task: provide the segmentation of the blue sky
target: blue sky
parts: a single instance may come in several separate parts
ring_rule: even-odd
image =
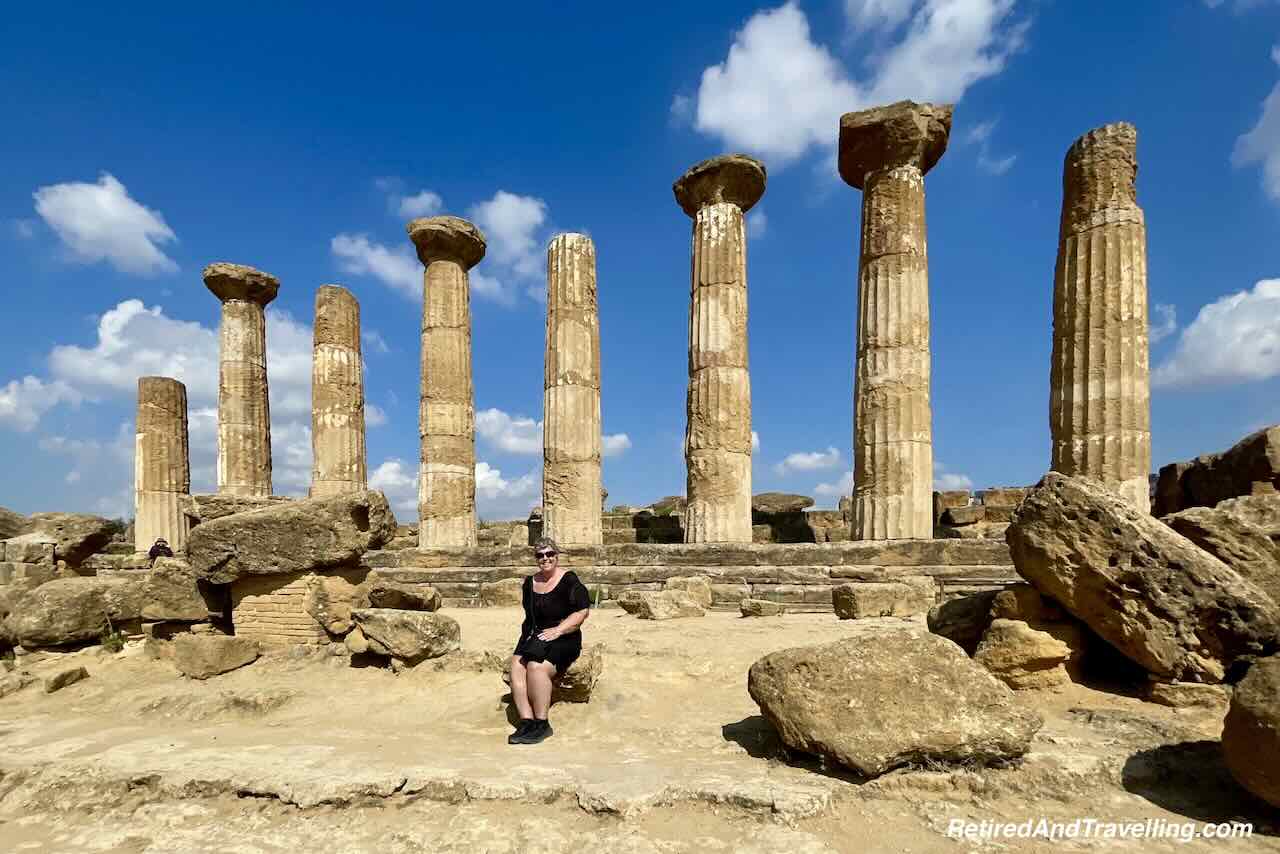
[[[9,11],[0,40],[0,97],[11,131],[0,136],[0,472],[0,504],[25,512],[53,509],[132,515],[133,398],[139,374],[179,375],[190,389],[194,489],[212,489],[218,305],[199,275],[215,259],[254,265],[281,278],[268,333],[277,493],[304,493],[309,476],[309,329],[316,287],[339,282],[356,292],[364,316],[369,469],[405,521],[413,521],[421,273],[403,229],[411,216],[449,212],[475,219],[489,236],[489,256],[472,273],[480,515],[515,519],[539,499],[546,242],[558,231],[586,231],[597,244],[601,312],[604,478],[612,502],[640,504],[682,491],[690,223],[672,199],[671,182],[697,160],[732,150],[760,156],[769,170],[768,190],[749,221],[750,352],[756,449],[753,489],[804,492],[830,507],[850,482],[859,194],[836,177],[834,147],[840,113],[906,97],[957,103],[949,151],[927,179],[931,280],[935,473],[945,486],[1031,484],[1048,467],[1048,387],[1052,293],[1063,154],[1077,136],[1107,121],[1128,120],[1139,128],[1139,200],[1147,214],[1152,338],[1154,466],[1225,447],[1250,430],[1280,420],[1280,256],[1280,4],[1271,0],[1152,0],[1138,3],[990,0],[849,0],[842,2],[651,4],[642,15],[618,16],[595,4],[512,5],[485,16],[455,4],[340,5],[226,4],[192,10],[167,5]]]

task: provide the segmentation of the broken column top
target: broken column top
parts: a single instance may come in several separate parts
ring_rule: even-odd
[[[415,219],[409,222],[406,227],[408,235],[415,245],[419,259],[425,266],[434,261],[455,261],[468,270],[482,260],[486,250],[486,241],[482,232],[473,223],[458,217],[446,215]]]
[[[1118,122],[1090,130],[1074,142],[1066,154],[1063,171],[1064,204],[1063,211],[1063,226],[1068,230],[1137,217],[1136,186],[1137,163],[1136,154],[1137,132],[1133,124]]]
[[[841,177],[854,188],[862,189],[867,175],[878,170],[897,166],[914,165],[926,174],[940,159],[947,148],[952,121],[953,105],[922,104],[910,101],[902,101],[889,105],[845,114],[840,119],[838,166]]]
[[[277,297],[279,282],[276,277],[248,266],[224,262],[214,262],[205,268],[202,275],[206,285],[221,301],[236,300],[250,301],[265,306]]]
[[[343,286],[329,284],[320,286],[317,290],[315,302],[315,317],[313,327],[313,339],[315,344],[332,344],[350,346],[359,342],[359,305],[354,295]]]
[[[677,201],[686,214],[693,218],[699,209],[708,205],[727,202],[737,205],[745,214],[763,195],[766,183],[766,171],[763,163],[756,159],[742,154],[726,154],[705,160],[688,169],[672,186]]]

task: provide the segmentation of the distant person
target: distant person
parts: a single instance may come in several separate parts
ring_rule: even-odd
[[[153,563],[160,557],[173,557],[174,554],[167,542],[164,538],[157,538],[148,553],[149,560]]]
[[[548,720],[553,678],[564,673],[580,655],[582,644],[579,628],[589,615],[590,597],[585,586],[574,572],[564,570],[558,563],[558,547],[552,538],[540,538],[533,547],[538,570],[523,580],[522,597],[524,616],[520,636],[511,660],[511,682],[512,696],[520,718],[519,726],[508,738],[509,744],[532,744],[541,742],[554,733]]]

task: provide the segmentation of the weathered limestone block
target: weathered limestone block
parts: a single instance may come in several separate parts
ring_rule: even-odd
[[[1148,476],[1151,469],[1146,244],[1144,213],[1136,202],[1136,129],[1128,123],[1115,123],[1089,131],[1073,144],[1065,157],[1059,251],[1055,270],[1053,342],[1050,384],[1051,470],[1068,475],[1090,477],[1109,485],[1142,511],[1149,510]]]
[[[360,313],[358,301],[348,289],[333,285],[323,285],[316,292],[312,371],[312,430],[313,464],[310,497],[320,497],[367,490],[367,467],[365,433],[365,408],[362,355],[360,341]]]
[[[206,634],[183,634],[174,639],[173,662],[180,673],[191,678],[203,680],[233,670],[251,663],[257,659],[260,653],[260,648],[257,642],[247,638]]]
[[[369,643],[369,651],[389,656],[411,665],[426,659],[439,657],[460,648],[460,628],[458,623],[450,617],[432,612],[385,609],[357,609],[352,612],[353,620]]]
[[[554,679],[551,700],[553,704],[561,702],[588,703],[603,670],[603,653],[600,645],[584,645],[582,653],[565,672]],[[505,657],[503,664],[502,678],[505,685],[510,686],[511,657]]]
[[[1275,807],[1280,807],[1280,656],[1272,656],[1253,663],[1243,680],[1235,688],[1224,724],[1222,743],[1227,765],[1235,779],[1250,792]]]
[[[985,517],[988,522],[1009,522],[1015,509],[1027,495],[1030,489],[1022,487],[1001,487],[999,488],[989,488],[983,491],[982,499]]]
[[[992,621],[992,605],[999,591],[983,591],[952,599],[934,606],[928,611],[927,624],[930,631],[957,644],[970,656],[974,654],[981,639]]]
[[[192,530],[188,546],[188,559],[199,577],[214,583],[227,583],[244,576],[304,572],[352,563],[368,550],[379,548],[394,536],[396,521],[384,496],[375,490],[322,498],[294,501],[226,516],[210,522],[203,522]]]
[[[419,514],[419,548],[470,546],[476,545],[474,411],[474,393],[472,379],[469,270],[485,256],[485,236],[472,224],[454,216],[439,216],[412,220],[406,228],[425,270],[421,346]]]
[[[651,591],[629,592],[618,599],[620,606],[626,611],[641,619],[656,620],[663,620],[686,617],[700,617],[705,615],[705,611],[698,602],[686,592],[679,590],[666,590],[662,591]]]
[[[1019,507],[1007,538],[1019,574],[1133,661],[1162,680],[1222,682],[1233,667],[1280,649],[1280,608],[1263,591],[1217,559],[1099,483],[1050,472]]]
[[[6,562],[33,565],[46,565],[52,569],[56,564],[55,553],[56,544],[50,535],[39,533],[30,533],[17,536],[4,541],[4,554]]]
[[[1144,696],[1148,701],[1175,708],[1202,708],[1227,710],[1231,694],[1225,686],[1212,684],[1177,682],[1152,681],[1147,684]]]
[[[43,680],[43,689],[45,693],[55,693],[63,688],[89,678],[89,674],[86,668],[82,666],[61,669]]]
[[[134,548],[145,553],[159,537],[165,539],[173,551],[180,552],[185,549],[193,508],[190,496],[190,474],[186,387],[181,382],[167,377],[149,376],[138,379],[135,454],[135,499]]]
[[[754,495],[751,503],[753,514],[762,514],[767,515],[800,512],[814,505],[814,501],[811,497],[802,495],[777,492],[767,492]]]
[[[442,600],[440,591],[432,586],[412,584],[405,584],[379,579],[370,584],[367,596],[369,602],[368,607],[389,609],[432,612],[440,608]]]
[[[286,496],[258,496],[216,493],[212,494],[200,494],[192,496],[194,518],[200,522],[209,522],[233,514],[260,509],[288,502],[294,500]]]
[[[686,593],[701,607],[705,609],[712,607],[713,595],[710,580],[707,576],[696,575],[698,576],[678,576],[667,579],[664,585],[664,590],[679,591]]]
[[[919,586],[898,582],[857,582],[838,585],[831,589],[831,600],[838,619],[857,619],[886,616],[907,617],[927,613],[933,602]]]
[[[782,616],[786,611],[786,606],[780,603],[757,599],[743,598],[740,602],[740,612],[743,617],[753,617]]]
[[[111,520],[88,514],[44,512],[32,514],[28,519],[27,530],[20,539],[30,537],[35,540],[54,543],[54,556],[56,560],[65,561],[74,568],[89,557],[105,548],[110,542],[115,528]],[[8,546],[6,546],[6,559],[13,560],[8,554]]]
[[[275,277],[248,266],[219,262],[205,267],[203,277],[206,287],[222,301],[219,374],[217,479],[219,492],[239,495],[266,496],[272,493],[272,464],[266,357],[265,306],[275,299],[280,283]]]
[[[487,606],[516,607],[522,605],[523,578],[510,578],[495,582],[482,584],[480,592],[481,601]]]
[[[1225,500],[1242,496],[1275,494],[1280,488],[1280,425],[1272,425],[1250,434],[1224,452],[1203,455],[1193,460],[1169,464],[1160,469],[1152,512],[1159,517],[1191,507],[1202,506],[1212,507]]]
[[[87,577],[54,579],[28,592],[12,606],[12,610],[5,622],[7,632],[25,647],[55,646],[99,639],[109,626],[140,618],[146,594],[145,580],[111,580]]]
[[[145,595],[140,614],[141,618],[150,621],[184,621],[195,622],[208,620],[211,607],[199,590],[195,572],[186,561],[176,558],[158,558],[146,579]]]
[[[555,236],[547,250],[547,309],[544,384],[544,432],[543,504],[544,534],[563,544],[600,544],[603,539],[601,524],[601,491],[600,349],[595,246],[584,234],[566,233]]]
[[[765,656],[749,669],[748,692],[790,748],[826,757],[865,776],[874,776],[911,762],[998,762],[1023,755],[1043,723],[1039,715],[1014,705],[1012,692],[979,665],[972,663],[955,644],[920,629],[904,628],[868,636],[853,636],[832,643],[784,650]]]
[[[853,538],[870,540],[932,537],[932,451],[927,243],[925,223],[924,177],[945,152],[951,127],[952,106],[902,102],[841,116],[839,135],[839,170],[843,180],[863,192],[855,398]]]
[[[933,516],[935,525],[940,523],[945,512],[950,509],[968,507],[972,499],[972,493],[968,490],[948,490],[946,491],[934,491],[933,496]]]
[[[968,526],[984,521],[986,517],[985,507],[981,505],[968,505],[970,506],[950,508],[943,512],[942,520],[943,524],[954,526]]]
[[[314,575],[306,578],[307,590],[303,600],[303,609],[330,634],[341,635],[351,630],[353,625],[351,614],[353,608],[364,607],[366,588],[341,575]]]
[[[1222,501],[1214,507],[1195,507],[1161,518],[1171,528],[1217,558],[1263,590],[1275,602],[1280,604],[1280,545],[1273,539],[1280,530],[1280,495],[1260,495]]]
[[[975,652],[974,661],[984,666],[998,678],[1014,690],[1054,688],[1070,681],[1065,665],[1071,654],[1071,649],[1064,643],[1046,632],[1035,630],[1024,621],[999,618],[992,621]]]
[[[761,162],[743,155],[724,155],[700,162],[689,169],[672,185],[676,200],[693,221],[691,299],[689,330],[689,377],[685,447],[688,501],[684,519],[685,542],[751,542],[751,398],[748,366],[746,242],[745,214],[764,194],[767,173]]]

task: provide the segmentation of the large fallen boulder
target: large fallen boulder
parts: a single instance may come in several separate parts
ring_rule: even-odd
[[[6,632],[24,647],[56,646],[100,639],[110,625],[140,618],[146,598],[146,579],[104,579],[93,577],[78,577],[52,580],[28,592],[12,606],[12,611],[5,622]]]
[[[314,571],[353,563],[367,550],[379,548],[394,536],[396,523],[385,497],[378,491],[365,491],[324,498],[285,502],[254,510],[237,513],[203,523],[192,529],[188,544],[188,559],[199,576],[213,583],[229,583],[243,576]]]
[[[434,612],[372,608],[352,610],[352,619],[368,644],[368,651],[397,659],[408,664],[442,656],[459,648],[461,632],[459,624],[448,616]]]
[[[173,663],[183,675],[201,680],[233,670],[255,661],[260,653],[259,644],[252,639],[212,634],[181,634],[175,638],[173,652]]]
[[[1280,656],[1272,656],[1255,662],[1233,692],[1222,735],[1222,743],[1227,765],[1233,775],[1242,786],[1272,806],[1280,807]]]
[[[663,590],[661,591],[627,591],[616,600],[623,609],[641,619],[656,620],[663,620],[686,617],[702,617],[706,613],[699,603],[684,590]]]
[[[1280,486],[1280,425],[1273,425],[1250,434],[1225,452],[1203,455],[1193,460],[1169,464],[1161,468],[1158,475],[1152,511],[1156,516],[1163,516],[1196,506],[1212,507],[1225,500],[1241,496],[1276,493]]]
[[[1280,608],[1260,588],[1153,517],[1137,510],[1100,483],[1050,472],[1019,506],[1007,537],[1015,567],[1023,577],[1133,661],[1163,681],[1222,682],[1235,667],[1280,648]]]
[[[140,616],[145,620],[160,621],[180,621],[191,622],[204,621],[209,618],[210,607],[199,590],[195,573],[186,561],[176,558],[162,558],[157,559],[147,578],[145,596]]]
[[[681,591],[687,594],[703,609],[710,609],[713,599],[711,585],[709,577],[704,575],[695,575],[693,576],[678,576],[667,579],[663,589],[669,591]]]
[[[925,590],[921,586],[900,582],[853,582],[838,585],[832,588],[832,602],[836,616],[840,619],[861,619],[886,616],[907,617],[925,613],[930,609],[932,602]]]
[[[996,618],[990,624],[976,650],[974,660],[1014,690],[1054,688],[1070,681],[1065,665],[1071,654],[1071,649],[1064,643],[1046,632],[1037,630],[1022,620]]]
[[[25,533],[39,535],[53,542],[56,560],[66,560],[71,566],[78,566],[84,559],[108,546],[118,528],[118,524],[102,517],[86,514],[48,512],[32,514],[28,519]]]
[[[286,496],[249,496],[216,493],[192,495],[192,512],[198,522],[205,523],[230,515],[273,506],[294,500]]]
[[[1043,722],[1040,716],[1015,704],[1011,690],[969,659],[956,644],[920,629],[906,627],[885,632],[853,636],[827,644],[782,650],[765,656],[750,667],[747,690],[789,748],[823,756],[866,776],[875,776],[905,764],[933,762],[995,762],[1023,756]]]
[[[1213,507],[1194,507],[1161,518],[1171,528],[1220,560],[1262,589],[1275,602],[1280,604],[1280,545],[1271,539],[1280,528],[1280,495],[1261,495],[1226,500]]]

